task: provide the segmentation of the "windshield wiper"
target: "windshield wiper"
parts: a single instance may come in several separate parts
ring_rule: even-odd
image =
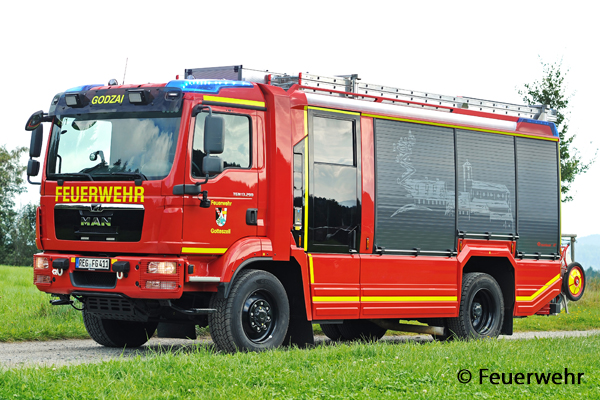
[[[142,180],[148,180],[148,179],[143,173],[137,172],[109,172],[107,173],[95,174],[96,176],[103,175],[116,175],[123,176],[136,177]]]
[[[84,173],[80,172],[76,173],[72,173],[55,173],[49,174],[52,178],[69,177],[85,177],[89,179],[90,181],[94,181],[92,175],[88,173]]]

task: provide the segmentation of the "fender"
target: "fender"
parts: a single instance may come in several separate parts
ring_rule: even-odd
[[[230,283],[235,272],[242,264],[251,259],[257,259],[253,261],[266,258],[272,258],[271,244],[269,240],[265,238],[247,237],[237,241],[220,257],[216,259],[209,264],[210,275],[215,276],[219,276],[222,283]]]
[[[458,256],[457,259],[459,263],[459,276],[462,276],[462,270],[472,256],[495,257],[503,257],[509,260],[515,270],[517,267],[513,254],[511,254],[511,246],[512,242],[479,240],[463,240],[463,246],[462,250]]]

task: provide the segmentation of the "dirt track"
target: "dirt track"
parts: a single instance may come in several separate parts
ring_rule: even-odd
[[[2,369],[26,366],[53,365],[57,366],[73,364],[90,363],[119,358],[126,358],[139,355],[143,356],[171,349],[177,351],[192,351],[197,345],[205,345],[212,346],[212,340],[205,338],[194,340],[152,338],[146,346],[136,349],[122,349],[108,348],[98,345],[92,340],[64,340],[40,342],[30,342],[0,343],[0,364]],[[501,339],[526,339],[552,337],[576,337],[600,334],[600,329],[590,331],[540,332],[517,333],[512,336],[501,336]],[[427,334],[417,336],[386,336],[383,340],[401,343],[409,341],[432,341],[431,337]],[[317,344],[330,342],[325,336],[317,336],[315,340]]]

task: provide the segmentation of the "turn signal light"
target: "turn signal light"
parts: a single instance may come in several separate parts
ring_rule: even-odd
[[[161,261],[153,261],[148,264],[148,273],[165,274],[177,274],[177,268],[176,270],[177,262]]]
[[[146,281],[146,289],[158,289],[169,290],[173,290],[177,288],[177,282],[163,281]]]
[[[49,266],[49,259],[46,257],[36,257],[35,260],[35,268],[38,269],[47,269]]]
[[[34,282],[36,284],[50,284],[51,282],[51,277],[47,275],[35,275]]]

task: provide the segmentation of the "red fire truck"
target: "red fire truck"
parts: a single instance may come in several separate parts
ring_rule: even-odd
[[[577,300],[583,295],[585,278],[580,264],[561,265],[559,152],[554,110],[544,106],[521,106],[463,97],[443,96],[363,83],[355,75],[334,77],[278,74],[235,66],[185,70],[186,77],[161,84],[119,85],[115,82],[75,87],[53,97],[48,113],[35,112],[25,126],[32,134],[28,172],[30,183],[40,184],[41,201],[37,213],[37,247],[42,251],[34,256],[34,283],[40,290],[55,295],[54,305],[82,304],[84,324],[93,340],[105,346],[142,346],[156,331],[163,337],[195,337],[195,327],[208,325],[216,347],[222,351],[256,351],[290,344],[313,344],[312,324],[320,324],[324,333],[333,340],[378,339],[389,329],[424,332],[439,337],[480,338],[512,333],[513,317],[559,313],[566,299]],[[43,167],[36,158],[41,155],[44,121],[51,125]],[[41,173],[40,182],[30,180]]]

